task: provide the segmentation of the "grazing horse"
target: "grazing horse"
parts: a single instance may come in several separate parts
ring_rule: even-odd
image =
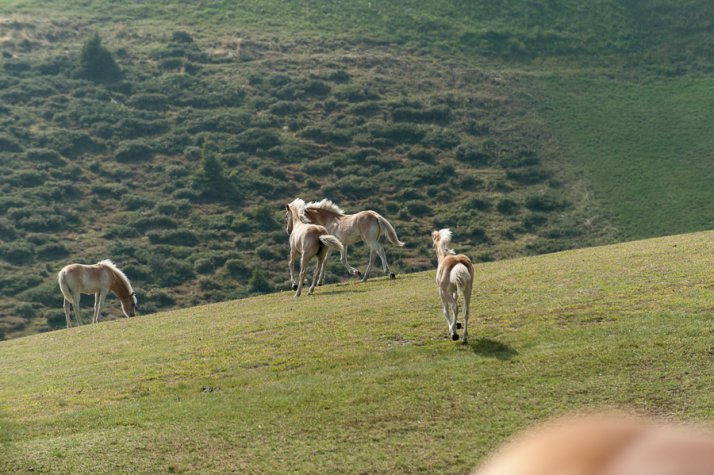
[[[286,230],[289,235],[290,249],[289,265],[291,281],[293,288],[296,292],[294,297],[300,296],[308,264],[313,257],[317,256],[318,262],[314,272],[312,283],[307,294],[312,294],[319,276],[323,270],[329,249],[344,250],[342,243],[323,226],[305,222],[300,214],[300,210],[305,204],[303,200],[297,199],[286,205]],[[301,254],[299,279],[296,283],[294,276],[294,261],[297,254]]]
[[[468,328],[469,310],[474,274],[473,266],[469,258],[464,255],[456,255],[453,250],[449,249],[452,234],[449,229],[443,229],[432,232],[432,239],[438,260],[436,280],[439,289],[442,302],[443,312],[449,328],[449,334],[455,342],[459,337],[455,330],[460,327],[457,322],[458,308],[458,294],[463,295],[464,303],[463,307],[464,329],[463,341],[468,342]],[[450,316],[450,308],[453,315],[453,321]]]
[[[472,475],[677,475],[714,475],[714,431],[682,425],[665,424],[624,414],[604,414],[569,416],[525,432],[499,450],[480,467],[473,471]]]
[[[376,212],[371,210],[362,211],[355,214],[345,214],[343,210],[326,198],[318,202],[311,202],[306,204],[301,208],[300,212],[309,222],[325,226],[330,233],[334,235],[343,243],[344,249],[341,253],[341,262],[348,270],[350,274],[359,276],[361,272],[347,263],[347,246],[361,240],[365,242],[370,250],[368,264],[361,280],[366,281],[370,273],[376,253],[379,257],[385,274],[389,274],[390,278],[395,278],[395,274],[390,272],[383,245],[379,243],[379,238],[384,235],[392,244],[401,247],[405,244],[399,240],[393,227],[386,219]],[[324,268],[319,281],[324,283]]]
[[[104,305],[105,299],[109,291],[113,292],[120,300],[123,313],[126,317],[134,316],[137,302],[136,296],[126,275],[109,260],[104,260],[94,265],[71,264],[64,267],[58,274],[58,281],[60,289],[64,297],[64,305],[67,327],[71,328],[70,305],[72,303],[78,326],[82,324],[80,312],[80,294],[95,294],[94,312],[92,322],[97,323],[101,310]]]

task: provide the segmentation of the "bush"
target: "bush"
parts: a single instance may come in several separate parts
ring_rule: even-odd
[[[0,151],[9,152],[22,152],[23,148],[19,142],[14,136],[4,133],[0,133]]]
[[[243,260],[237,259],[230,259],[225,262],[224,267],[230,276],[236,279],[242,279],[246,278],[251,273],[250,269],[246,265]]]
[[[65,162],[57,151],[50,149],[30,149],[25,152],[25,158],[26,160],[42,164],[61,165],[65,164]]]
[[[272,289],[269,283],[263,274],[259,266],[253,268],[251,276],[248,282],[248,287],[251,292],[260,293],[266,293],[271,291]]]
[[[111,52],[102,46],[100,37],[96,32],[83,46],[79,56],[77,71],[79,76],[95,82],[111,83],[121,79],[121,72]]]
[[[117,148],[115,155],[116,160],[123,162],[135,162],[148,160],[153,157],[153,148],[145,142],[138,140],[130,141],[121,142]]]
[[[568,206],[567,202],[556,196],[546,195],[535,195],[527,198],[525,204],[526,207],[532,211],[537,211],[546,212],[564,209]]]
[[[141,94],[138,94],[130,98],[128,102],[130,106],[140,109],[158,111],[166,110],[168,106],[168,99],[165,95],[157,93],[145,93]]]
[[[175,230],[165,230],[151,231],[146,234],[151,244],[168,244],[178,246],[196,246],[199,242],[199,238],[192,230],[177,229]]]
[[[55,260],[63,258],[68,256],[70,252],[68,248],[64,244],[60,243],[48,243],[38,247],[36,250],[36,254],[39,259],[46,260]]]
[[[519,206],[516,202],[508,198],[504,198],[497,203],[496,209],[502,214],[507,215],[515,213],[518,210]]]
[[[493,157],[491,152],[475,144],[469,143],[463,143],[456,147],[455,152],[455,158],[464,163],[474,166],[484,166],[490,164]]]
[[[0,248],[0,256],[6,261],[12,264],[19,265],[24,265],[29,264],[33,261],[35,253],[33,247],[23,242],[7,243]]]

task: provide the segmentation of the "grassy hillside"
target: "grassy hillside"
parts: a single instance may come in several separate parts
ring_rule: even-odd
[[[604,205],[612,225],[618,228],[620,234],[629,238],[639,238],[683,232],[695,229],[714,229],[714,221],[714,139],[709,132],[710,124],[714,123],[714,82],[710,76],[689,76],[670,78],[638,78],[556,77],[550,76],[539,79],[543,94],[541,109],[551,125],[568,168],[579,173],[591,185],[592,199]]]
[[[64,326],[54,275],[64,264],[113,258],[133,280],[145,312],[224,300],[288,288],[281,208],[298,195],[307,199],[331,198],[350,212],[370,207],[390,218],[407,248],[387,251],[396,272],[414,272],[431,267],[429,230],[450,225],[462,238],[462,246],[480,262],[664,234],[711,229],[714,189],[709,186],[713,145],[702,130],[710,121],[712,3],[703,0],[555,1],[316,2],[240,1],[181,2],[21,1],[0,2],[0,340]],[[122,75],[112,82],[78,67],[81,48],[96,30],[116,60]],[[346,278],[336,259],[329,264],[332,283]],[[356,245],[352,261],[363,265],[367,255]],[[109,304],[107,318],[118,317],[117,305]]]
[[[405,275],[395,281],[377,280],[364,285],[342,284],[320,288],[315,295],[294,300],[288,292],[54,332],[0,343],[0,472],[114,473],[118,472],[373,473],[464,473],[510,434],[531,423],[562,412],[591,407],[622,406],[666,417],[714,421],[712,352],[714,289],[712,277],[714,233],[708,232],[477,265],[471,342],[467,346],[446,339],[432,272]]]

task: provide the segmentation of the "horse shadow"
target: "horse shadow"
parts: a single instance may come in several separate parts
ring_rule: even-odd
[[[484,337],[480,337],[475,339],[471,339],[467,344],[475,354],[482,356],[495,358],[502,361],[510,360],[511,359],[519,354],[517,350],[503,343],[496,340]]]

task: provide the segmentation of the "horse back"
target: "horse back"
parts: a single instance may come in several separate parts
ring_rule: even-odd
[[[66,266],[60,271],[60,275],[64,275],[65,281],[70,290],[74,293],[79,292],[79,293],[92,294],[104,289],[109,289],[113,281],[113,273],[103,265],[97,265],[70,264]]]

